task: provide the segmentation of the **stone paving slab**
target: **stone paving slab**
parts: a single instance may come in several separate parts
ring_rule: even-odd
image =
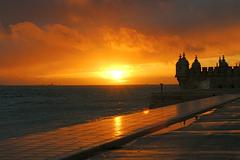
[[[4,140],[0,141],[0,160],[9,160],[22,159],[27,160],[64,159],[68,159],[69,157],[79,159],[85,158],[103,149],[128,142],[133,139],[147,134],[174,123],[185,119],[213,108],[219,105],[233,100],[240,97],[238,95],[225,95],[221,96],[218,96],[182,103],[151,110],[146,110],[142,112],[126,115],[113,117],[89,123],[81,124],[63,128],[52,131]]]
[[[212,113],[207,115],[201,116],[200,119],[193,123],[188,127],[179,129],[163,135],[161,131],[160,131],[144,137],[140,138],[133,142],[125,146],[120,149],[104,153],[88,159],[91,160],[100,160],[104,159],[111,160],[171,160],[175,159],[180,160],[186,160],[190,159],[197,160],[240,160],[240,99],[233,102],[234,103],[229,103],[220,108],[216,110]]]

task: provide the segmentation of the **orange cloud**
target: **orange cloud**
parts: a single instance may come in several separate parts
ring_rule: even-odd
[[[110,83],[100,77],[97,73],[103,69],[107,69],[113,66],[127,66],[132,70],[125,81],[128,83],[145,83],[174,82],[175,62],[178,58],[179,52],[186,51],[190,61],[197,54],[205,65],[215,65],[214,60],[209,61],[209,58],[217,59],[219,55],[224,53],[227,56],[231,56],[231,64],[235,63],[239,58],[240,49],[238,43],[240,37],[239,26],[216,29],[208,29],[204,28],[197,31],[190,31],[184,34],[156,33],[145,33],[133,28],[120,27],[116,29],[109,26],[99,27],[89,31],[83,31],[76,27],[69,27],[59,24],[51,24],[39,26],[31,22],[23,22],[10,26],[10,32],[0,31],[0,83],[25,83],[44,84],[48,83],[71,84],[106,84]]]

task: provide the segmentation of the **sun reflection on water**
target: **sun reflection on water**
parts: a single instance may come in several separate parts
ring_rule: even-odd
[[[115,125],[114,130],[114,136],[116,136],[116,137],[121,135],[122,133],[122,117],[120,116],[118,116],[114,118],[114,127]]]

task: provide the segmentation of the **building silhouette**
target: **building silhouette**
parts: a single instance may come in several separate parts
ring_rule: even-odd
[[[218,62],[216,66],[214,67],[201,67],[201,63],[199,61],[197,56],[196,56],[194,61],[191,66],[192,67],[189,67],[189,63],[185,56],[184,52],[183,55],[180,55],[179,59],[176,64],[176,77],[179,83],[180,88],[185,89],[192,89],[197,88],[201,89],[220,88],[240,88],[240,64],[236,64],[236,66],[229,66],[227,62],[226,61],[224,56],[220,57]]]

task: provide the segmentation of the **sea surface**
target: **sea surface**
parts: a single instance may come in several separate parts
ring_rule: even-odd
[[[160,92],[160,85],[134,85],[132,86],[4,86],[0,87],[0,140],[41,132],[53,130],[58,128],[97,120],[111,116],[124,114],[139,111],[149,106],[151,102],[151,94],[154,92]],[[170,91],[174,91],[179,88],[174,85],[165,86],[165,90]]]

